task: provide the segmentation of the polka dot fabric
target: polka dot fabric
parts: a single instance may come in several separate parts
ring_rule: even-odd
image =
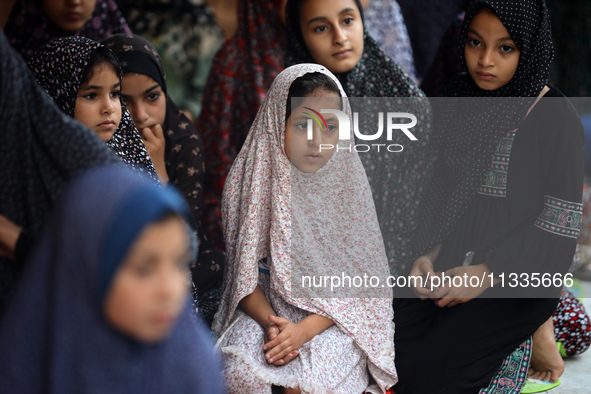
[[[478,88],[472,79],[465,73],[451,83],[451,95],[465,97],[537,97],[541,90],[548,82],[550,67],[554,54],[550,24],[550,18],[544,0],[506,1],[477,0],[471,2],[468,6],[460,33],[459,50],[460,58],[463,68],[466,69],[466,64],[464,56],[464,48],[469,27],[473,18],[483,6],[487,6],[493,10],[500,19],[521,52],[519,65],[515,75],[509,83],[499,89],[492,91],[486,91]]]
[[[74,117],[77,93],[82,83],[82,72],[87,64],[91,55],[99,48],[104,46],[90,39],[82,37],[65,37],[47,43],[34,54],[29,63],[37,81],[54,100],[57,105],[70,117]],[[159,184],[155,170],[146,148],[136,128],[126,107],[122,104],[122,115],[118,129],[107,144],[121,160],[134,170],[144,174]]]
[[[587,350],[591,344],[591,323],[588,315],[581,301],[575,297],[573,293],[567,290],[562,290],[561,298],[556,310],[553,315],[553,322],[556,341],[562,343],[567,355],[570,356],[581,354]]]
[[[337,75],[347,95],[351,97],[369,99],[351,101],[352,110],[361,114],[374,114],[383,110],[383,101],[374,101],[368,98],[384,97],[407,98],[392,105],[388,101],[389,109],[395,106],[397,112],[409,112],[417,117],[418,123],[412,130],[419,141],[404,142],[404,152],[394,154],[374,149],[360,155],[372,192],[375,206],[388,257],[391,273],[396,274],[404,271],[412,235],[416,227],[418,216],[418,207],[425,184],[432,171],[433,154],[429,142],[432,121],[430,106],[423,92],[417,87],[409,76],[384,52],[364,27],[364,47],[361,59],[353,69],[346,73]],[[302,0],[289,0],[286,9],[288,32],[288,47],[286,65],[314,62],[304,42],[299,22],[299,16]],[[392,144],[385,137],[372,143]],[[355,1],[363,19],[363,9],[359,1]],[[361,145],[367,141],[356,141]]]
[[[502,137],[509,132],[515,130],[526,116],[534,100],[548,82],[549,70],[553,55],[549,18],[544,0],[510,1],[488,1],[476,0],[469,4],[461,31],[460,44],[461,61],[466,68],[463,56],[467,33],[472,19],[485,4],[497,14],[522,52],[515,76],[505,86],[493,91],[481,90],[474,82],[468,73],[459,74],[450,82],[448,94],[452,97],[433,105],[439,109],[435,127],[440,131],[434,135],[432,142],[438,150],[438,162],[422,203],[418,230],[412,246],[413,258],[425,253],[441,242],[454,227],[460,217],[470,204],[478,189],[484,182],[492,157]],[[464,99],[472,96],[479,99]]]
[[[112,153],[96,135],[58,109],[44,91],[36,82],[26,65],[5,38],[4,34],[0,29],[0,76],[2,89],[0,89],[0,124],[2,124],[2,142],[0,146],[0,213],[26,229],[35,238],[40,232],[47,216],[66,184],[82,170],[98,165],[117,162],[117,158]],[[8,259],[0,258],[0,310],[4,308],[4,303],[16,279],[17,272],[21,267]]]

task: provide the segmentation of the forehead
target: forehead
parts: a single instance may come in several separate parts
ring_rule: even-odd
[[[302,22],[306,22],[310,19],[316,17],[329,17],[338,15],[345,10],[350,9],[355,13],[359,13],[359,9],[355,0],[324,0],[320,1],[316,0],[306,0],[301,3],[300,18]]]
[[[483,9],[475,15],[470,23],[469,30],[477,33],[495,38],[511,38],[511,36],[499,17],[491,10],[487,9]]]
[[[156,85],[160,86],[158,82],[151,77],[145,74],[133,72],[129,72],[124,74],[122,78],[124,83],[125,88],[144,89],[150,89]]]
[[[112,83],[119,83],[119,78],[116,72],[110,64],[104,63],[97,64],[93,66],[91,78],[89,80],[86,84],[87,85],[94,81],[101,81],[108,82],[113,81]]]
[[[301,112],[305,111],[305,107],[310,107],[320,109],[335,109],[342,110],[342,98],[334,92],[318,91],[308,96],[304,97],[303,100],[299,101],[297,106],[294,110],[294,112],[297,111]]]

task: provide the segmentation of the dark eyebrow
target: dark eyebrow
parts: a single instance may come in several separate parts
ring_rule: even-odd
[[[146,92],[143,93],[148,93],[155,89],[161,87],[159,86],[161,85],[157,84],[152,87],[144,91]]]
[[[94,85],[90,85],[85,87],[84,87],[79,90],[84,91],[100,89],[101,87]]]
[[[328,18],[324,16],[318,16],[320,17],[315,17],[309,20],[307,24],[311,24],[311,23],[323,20],[327,20]],[[340,12],[339,11],[339,16],[344,14],[348,12],[353,12],[355,11],[353,8],[349,7],[344,9]]]
[[[477,36],[479,37],[477,38],[483,39],[483,37],[475,31],[473,29],[469,29],[468,32],[469,33],[471,33]],[[510,40],[513,41],[513,40],[511,36],[507,36],[507,37],[502,38],[496,41],[499,42]]]
[[[82,91],[97,90],[102,89],[102,87],[101,86],[93,85],[89,85],[78,90]],[[121,87],[121,82],[119,82],[115,84],[114,83],[113,88]]]

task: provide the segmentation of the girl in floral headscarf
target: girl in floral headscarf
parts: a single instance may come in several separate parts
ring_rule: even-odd
[[[223,207],[224,231],[227,248],[227,262],[224,280],[222,301],[213,329],[224,357],[226,382],[231,392],[270,393],[272,385],[309,392],[361,393],[365,391],[383,393],[397,381],[394,364],[393,331],[390,287],[358,286],[364,274],[375,276],[384,284],[389,269],[368,182],[356,151],[336,150],[339,128],[336,116],[324,114],[324,124],[312,123],[311,113],[325,109],[343,111],[350,117],[350,109],[337,79],[321,65],[303,64],[285,69],[274,81],[260,109],[244,145],[231,170],[224,190]],[[319,287],[310,283],[311,277],[325,276],[343,277],[343,287],[331,288],[329,283]],[[312,139],[307,139],[307,127],[311,127]],[[342,142],[343,146],[353,142],[350,138]]]

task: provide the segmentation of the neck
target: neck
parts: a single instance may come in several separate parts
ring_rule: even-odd
[[[5,0],[1,2],[0,3],[0,26],[3,30],[5,28],[13,8],[17,1],[18,0]]]
[[[206,2],[212,9],[217,23],[226,39],[233,36],[237,28],[237,0],[206,0]]]

